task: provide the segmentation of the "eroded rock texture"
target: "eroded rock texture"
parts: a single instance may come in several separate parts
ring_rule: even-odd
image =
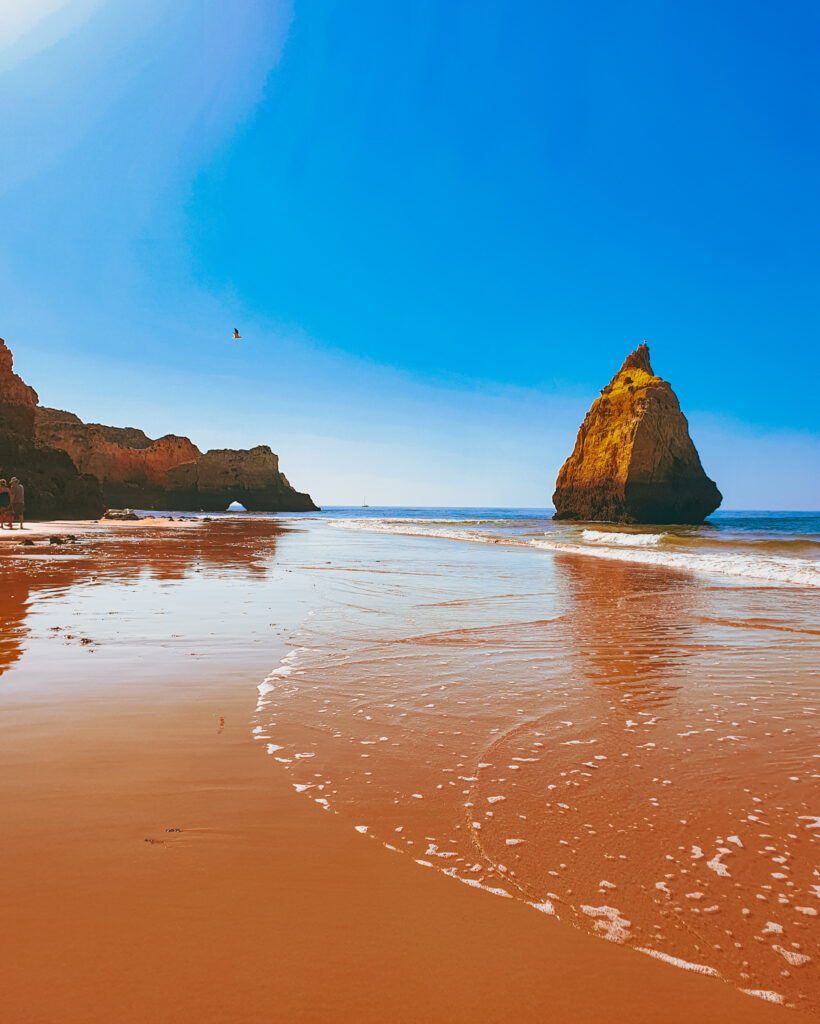
[[[8,480],[14,475],[20,479],[26,489],[26,516],[35,519],[64,518],[97,518],[105,510],[99,482],[94,476],[80,472],[67,452],[37,440],[35,423],[38,395],[13,371],[13,356],[4,341],[0,338],[0,475]]]
[[[688,424],[670,384],[652,373],[648,346],[644,343],[628,356],[623,365],[590,408],[579,430],[574,450],[559,472],[553,497],[556,519],[642,523],[699,523],[720,505],[722,497],[715,483],[706,476],[688,430]]]
[[[71,413],[39,406],[36,411],[36,428],[38,438],[56,448],[66,451],[81,472],[93,474],[101,481],[106,504],[110,507],[168,508],[165,497],[169,470],[182,463],[198,459],[202,453],[188,438],[170,434],[154,441],[137,428],[119,428],[91,423],[87,424]]]

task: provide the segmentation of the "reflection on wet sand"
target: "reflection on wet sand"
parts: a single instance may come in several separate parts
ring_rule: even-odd
[[[260,688],[258,734],[299,790],[323,807],[343,813],[359,831],[457,879],[530,904],[593,933],[702,973],[720,975],[746,991],[797,1005],[817,1005],[817,808],[809,805],[817,790],[817,644],[809,630],[810,598],[802,592],[739,586],[713,587],[703,579],[649,566],[569,556],[542,556],[405,538],[386,549],[370,538],[351,540],[329,569],[317,563],[328,605],[303,627],[292,653]]]
[[[556,555],[555,560],[556,580],[566,604],[567,652],[573,660],[576,670],[592,684],[621,688],[625,680],[629,685],[625,699],[634,712],[669,703],[680,687],[687,671],[686,661],[693,655],[694,630],[692,616],[700,598],[699,582],[689,574],[619,564],[612,566],[574,557]],[[673,614],[658,616],[658,605],[674,610]]]
[[[36,607],[39,615],[74,588],[73,600],[80,601],[81,595],[103,587],[113,615],[118,604],[128,601],[128,588],[150,579],[158,584],[183,580],[193,572],[225,578],[236,577],[259,579],[270,572],[281,528],[269,522],[224,523],[199,525],[195,528],[165,524],[161,529],[106,524],[105,528],[85,533],[74,542],[51,546],[46,539],[28,547],[9,546],[0,551],[0,675],[21,657],[28,631],[33,627],[28,615]],[[67,618],[65,623],[48,627],[65,640],[75,639],[67,631],[72,623]],[[163,613],[163,601],[157,598],[156,615]]]
[[[22,656],[22,644],[25,633],[25,621],[29,604],[29,588],[26,580],[18,574],[5,576],[0,584],[0,676]]]

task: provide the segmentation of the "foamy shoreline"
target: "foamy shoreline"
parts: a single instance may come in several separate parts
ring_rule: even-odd
[[[522,547],[672,568],[677,570],[730,577],[734,579],[788,586],[820,588],[820,572],[816,563],[802,558],[780,559],[771,556],[717,552],[679,552],[662,550],[664,533],[645,534],[607,530],[604,523],[582,529],[583,543],[570,543],[533,537],[525,539],[513,536],[507,537],[458,528],[458,523],[443,525],[440,521],[352,519],[326,520],[336,527],[358,531],[390,533],[464,542]],[[476,525],[483,525],[481,520],[475,520]]]

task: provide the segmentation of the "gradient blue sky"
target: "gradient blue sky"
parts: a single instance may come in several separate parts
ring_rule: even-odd
[[[820,508],[820,437],[817,424],[820,196],[820,14],[815,4],[739,2],[642,3],[450,0],[26,0],[0,0],[0,331],[44,403],[74,410],[86,419],[189,435],[202,447],[271,444],[292,482],[325,504],[546,505],[585,410],[631,349],[647,337],[655,370],[675,386],[706,469],[721,486],[726,508]]]

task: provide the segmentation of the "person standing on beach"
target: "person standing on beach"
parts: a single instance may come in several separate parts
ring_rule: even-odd
[[[5,479],[0,479],[0,529],[4,528],[7,523],[10,529],[12,528],[12,513],[11,494]]]
[[[21,530],[23,527],[25,499],[24,494],[24,488],[17,477],[13,477],[10,482],[10,491],[12,511],[12,516],[10,528],[13,529],[13,523],[16,518],[19,522]]]

